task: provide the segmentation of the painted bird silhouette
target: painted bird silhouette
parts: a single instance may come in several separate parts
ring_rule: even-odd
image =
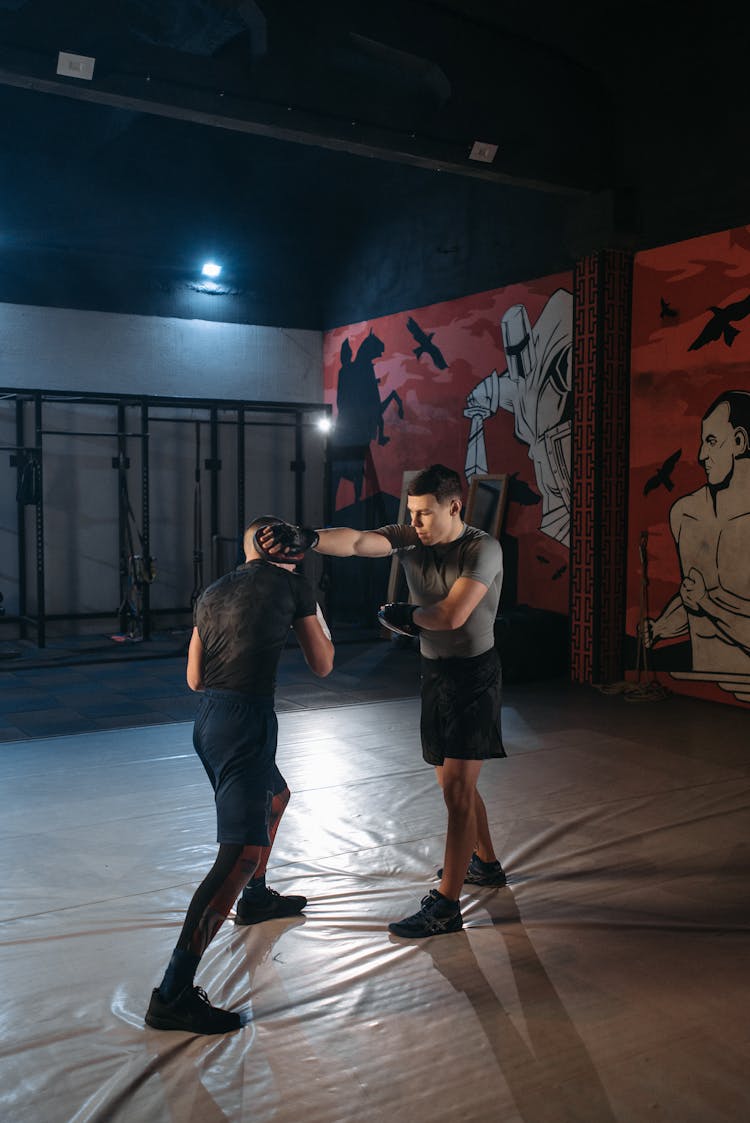
[[[407,321],[407,328],[419,345],[413,350],[418,360],[425,352],[431,357],[436,367],[441,370],[446,369],[448,365],[441,351],[436,345],[431,342],[435,332],[426,333],[411,316]]]
[[[680,448],[665,460],[661,467],[646,482],[643,492],[644,496],[648,494],[662,484],[669,491],[673,490],[674,484],[671,478],[671,474],[683,451]]]
[[[519,479],[519,472],[511,473],[508,483],[508,502],[517,504],[521,506],[533,506],[541,503],[541,496],[536,492],[523,480]]]
[[[678,310],[672,308],[668,302],[662,297],[660,297],[661,309],[660,314],[660,318],[664,319],[678,317]]]
[[[708,310],[714,314],[687,350],[697,350],[709,343],[723,338],[726,345],[730,347],[740,330],[731,326],[731,321],[743,320],[750,312],[750,295],[742,300],[734,302],[723,308],[710,305]]]

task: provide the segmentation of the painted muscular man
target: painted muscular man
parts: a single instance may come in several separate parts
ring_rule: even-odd
[[[702,423],[699,459],[706,473],[707,485],[677,500],[670,510],[670,526],[678,553],[682,578],[680,588],[657,618],[646,620],[644,640],[648,646],[689,633],[694,671],[750,673],[750,461],[750,393],[732,390],[719,396],[706,411]]]

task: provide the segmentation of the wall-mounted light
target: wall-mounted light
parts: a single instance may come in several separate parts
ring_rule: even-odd
[[[332,421],[330,417],[325,415],[317,419],[316,426],[321,432],[327,433],[331,431],[332,427]]]
[[[192,281],[187,282],[187,287],[193,291],[214,296],[223,295],[239,295],[240,290],[229,287],[226,282],[216,282],[223,271],[223,266],[214,261],[206,261],[201,268],[201,276]]]

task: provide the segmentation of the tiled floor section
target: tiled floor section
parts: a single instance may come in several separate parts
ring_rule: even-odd
[[[185,656],[169,657],[62,666],[13,669],[0,668],[0,742],[109,729],[192,720],[197,700],[185,683]],[[418,694],[418,654],[412,646],[403,647],[387,639],[370,643],[344,643],[337,646],[335,669],[326,679],[317,679],[307,668],[299,650],[291,647],[283,654],[279,668],[276,707],[279,712],[322,708],[389,698],[410,697]]]

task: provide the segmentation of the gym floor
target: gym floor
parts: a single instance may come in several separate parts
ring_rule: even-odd
[[[179,639],[167,638],[123,650],[106,649],[106,662],[91,642],[67,640],[42,651],[34,648],[28,655],[18,644],[6,645],[6,657],[0,661],[0,742],[192,720],[197,698],[188,688],[185,679],[187,635]],[[278,675],[276,711],[327,707],[393,697],[413,696],[419,692],[418,655],[414,647],[384,638],[370,641],[337,642],[335,671],[325,679],[315,679],[308,670],[298,648],[291,646],[283,653]]]
[[[415,942],[389,936],[387,924],[414,911],[441,864],[446,814],[432,771],[420,761],[416,651],[382,642],[340,648],[334,680],[314,681],[290,650],[280,675],[279,762],[293,793],[269,866],[269,885],[310,898],[304,916],[243,929],[226,922],[207,951],[196,980],[218,1005],[244,1011],[245,1027],[223,1038],[204,1038],[146,1028],[142,1015],[179,934],[187,902],[216,855],[211,789],[192,748],[183,659],[7,672],[26,693],[23,709],[5,707],[6,731],[19,730],[0,751],[0,969],[0,1117],[12,1123],[363,1123],[643,1123],[735,1123],[749,1119],[750,1005],[750,763],[745,710],[682,697],[637,702],[559,680],[510,684],[505,694],[504,735],[509,757],[484,766],[480,786],[509,887],[492,890],[464,886],[464,931]],[[54,715],[70,725],[87,722],[85,731],[56,729]]]

